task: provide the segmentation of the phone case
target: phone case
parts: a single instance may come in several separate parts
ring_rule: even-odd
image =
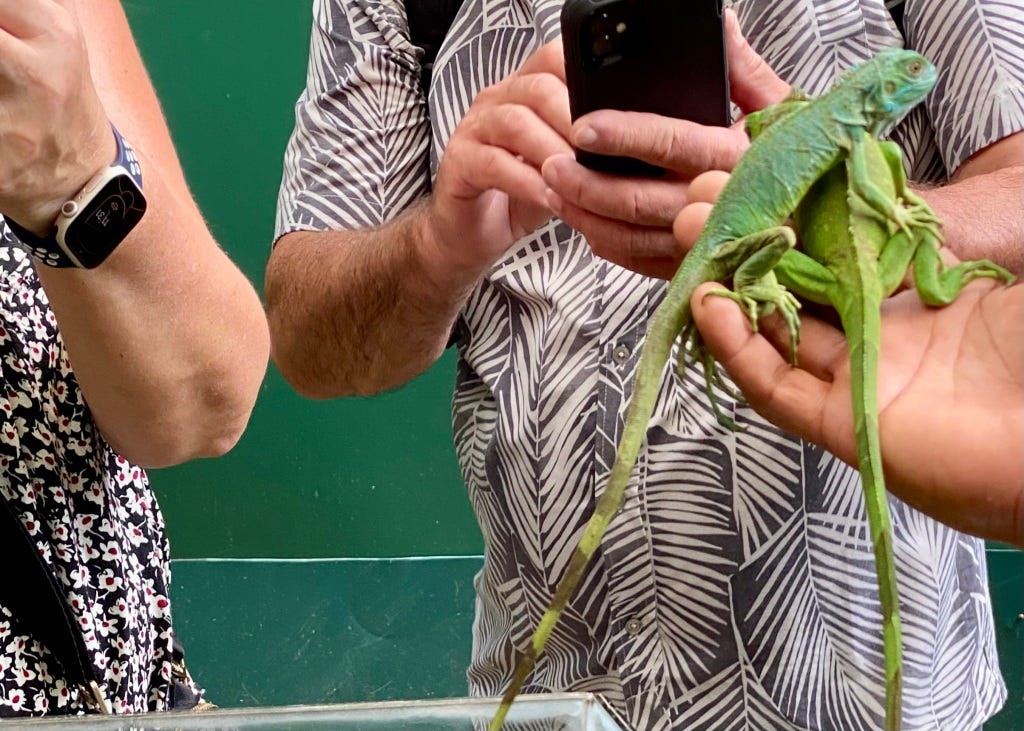
[[[691,120],[705,125],[729,125],[730,109],[721,0],[567,0],[562,8],[561,22],[572,119],[598,109],[641,111]],[[663,170],[634,159],[599,156],[577,150],[577,160],[593,169],[624,174],[658,175]]]

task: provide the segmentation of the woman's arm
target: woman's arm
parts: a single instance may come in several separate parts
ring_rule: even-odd
[[[232,447],[245,427],[265,371],[270,346],[266,323],[256,291],[213,240],[190,194],[157,100],[118,0],[21,0],[0,5],[0,39],[6,54],[0,77],[0,107],[15,112],[0,118],[0,178],[25,167],[23,139],[30,140],[35,160],[33,185],[9,186],[0,191],[0,210],[25,227],[44,234],[55,220],[57,208],[114,158],[115,144],[108,124],[113,123],[139,154],[148,209],[142,220],[102,265],[93,270],[57,269],[36,265],[58,321],[74,372],[103,435],[117,452],[143,466],[165,466],[196,457],[220,455]]]

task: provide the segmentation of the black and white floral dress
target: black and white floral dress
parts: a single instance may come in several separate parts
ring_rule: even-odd
[[[97,678],[104,678],[104,693],[116,714],[164,710],[170,698],[172,633],[169,600],[169,554],[163,520],[145,472],[114,452],[98,432],[72,371],[57,323],[30,258],[12,243],[5,225],[0,248],[0,498],[15,506],[41,555],[52,568],[79,623]],[[53,714],[78,714],[88,711],[79,694],[62,676],[61,667],[45,647],[24,632],[17,617],[0,602],[0,717]]]

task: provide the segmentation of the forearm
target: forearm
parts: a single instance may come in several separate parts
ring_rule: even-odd
[[[1020,215],[1022,192],[1024,188],[1024,166],[1017,166],[966,178],[942,187],[921,191],[922,195],[941,219],[946,247],[960,260],[989,259],[1016,274],[1024,274],[1024,217]]]
[[[273,360],[286,379],[304,396],[318,398],[374,394],[400,385],[426,370],[443,352],[456,316],[483,271],[457,272],[434,265],[441,258],[433,254],[427,207],[420,205],[379,228],[358,231],[294,232],[281,238],[268,263],[265,288]]]
[[[106,146],[96,147],[97,164],[109,164],[113,142],[108,123],[113,122],[138,153],[148,208],[141,222],[102,265],[90,271],[54,270],[38,265],[42,283],[56,316],[76,378],[103,436],[121,455],[144,466],[159,466],[222,453],[239,438],[255,401],[269,355],[269,338],[262,309],[253,287],[223,253],[210,234],[190,194],[159,105],[117,0],[85,3],[78,15],[88,56],[88,80],[78,81],[79,92],[99,99],[103,108],[88,105]],[[71,149],[90,150],[95,146],[81,143]]]
[[[260,302],[253,288],[212,239],[191,199],[175,194],[164,182],[159,168],[140,151],[149,208],[141,223],[100,267],[87,271],[36,267],[56,316],[72,367],[100,431],[115,450],[134,462],[151,468],[224,453],[238,440],[247,422],[265,372],[270,342]]]
[[[959,168],[948,185],[919,191],[942,221],[946,247],[960,260],[989,259],[1018,275],[1024,274],[1024,218],[1020,214],[1024,183],[1024,132],[1019,132],[995,143],[975,154]]]

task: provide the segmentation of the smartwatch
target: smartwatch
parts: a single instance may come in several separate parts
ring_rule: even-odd
[[[94,176],[75,197],[62,205],[53,230],[49,235],[42,237],[32,233],[8,218],[4,219],[11,231],[40,263],[53,267],[91,269],[102,263],[140,221],[146,209],[146,201],[142,191],[141,167],[133,150],[113,126],[112,129],[117,145],[117,157],[114,163]]]

